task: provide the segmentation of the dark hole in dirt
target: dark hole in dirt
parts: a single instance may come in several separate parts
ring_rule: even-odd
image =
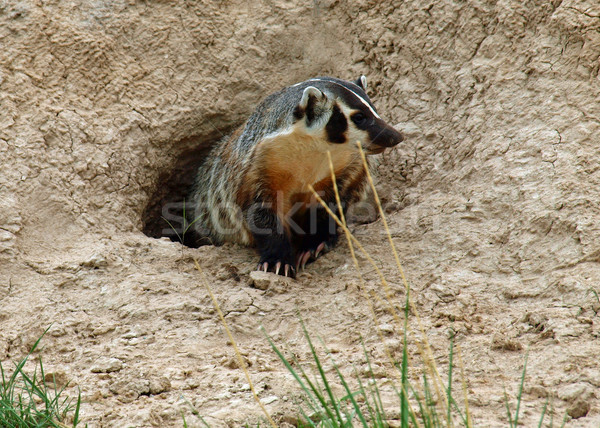
[[[156,189],[142,215],[143,226],[142,231],[145,235],[155,238],[167,237],[175,242],[180,242],[187,246],[196,247],[201,246],[191,228],[185,230],[189,222],[189,217],[184,223],[184,209],[188,218],[192,210],[191,201],[188,200],[188,196],[194,182],[197,170],[213,146],[226,132],[207,137],[194,137],[175,143],[179,147],[185,147],[177,158],[171,169],[162,173],[159,178]]]

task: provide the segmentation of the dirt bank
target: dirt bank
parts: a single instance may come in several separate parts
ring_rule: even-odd
[[[526,352],[529,356],[522,417],[525,427],[537,423],[546,398],[550,396],[560,419],[566,410],[575,417],[568,426],[597,426],[600,420],[599,320],[600,302],[590,290],[600,291],[600,79],[600,8],[595,1],[350,2],[324,1],[297,3],[281,0],[261,2],[131,2],[0,1],[0,359],[2,363],[20,358],[51,323],[42,353],[47,371],[64,373],[73,394],[79,387],[85,400],[80,417],[91,426],[182,426],[181,410],[190,424],[199,424],[186,399],[214,426],[239,426],[260,416],[210,301],[191,260],[198,257],[245,355],[260,396],[279,422],[293,418],[298,390],[258,329],[262,325],[279,342],[287,342],[303,360],[310,357],[296,317],[299,310],[311,332],[324,337],[344,371],[364,361],[358,335],[363,335],[383,378],[392,377],[348,251],[343,245],[309,267],[294,283],[261,290],[247,285],[257,257],[252,250],[234,246],[191,248],[143,234],[157,217],[163,189],[185,180],[172,171],[185,170],[201,151],[241,121],[263,97],[283,86],[322,74],[351,79],[366,73],[372,98],[383,117],[407,135],[404,145],[385,155],[379,168],[379,188],[388,207],[390,227],[442,374],[447,368],[448,330],[454,328],[464,362],[473,417],[478,426],[506,426],[503,392],[515,395]],[[405,295],[379,222],[355,227],[357,235],[388,278],[400,303]],[[377,288],[377,275],[364,263],[368,287]],[[392,317],[377,307],[378,322],[389,326]],[[398,352],[397,334],[386,338]]]

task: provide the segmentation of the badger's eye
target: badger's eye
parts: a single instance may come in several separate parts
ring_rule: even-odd
[[[366,124],[367,118],[362,112],[357,112],[352,115],[352,119],[354,123],[358,126]]]

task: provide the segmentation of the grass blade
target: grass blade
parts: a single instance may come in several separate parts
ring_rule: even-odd
[[[382,420],[387,420],[383,404],[381,398],[380,393],[374,374],[369,356],[362,337],[360,337],[361,343],[365,356],[373,387],[374,393],[372,392],[374,404],[376,409],[377,415],[380,416]]]
[[[449,361],[448,376],[447,399],[450,404],[452,397],[452,384],[453,362],[454,340],[454,336],[455,336],[454,332],[451,327],[450,332],[450,344]],[[451,407],[449,404],[447,407],[447,427],[451,426]]]
[[[45,330],[32,347],[28,354],[18,362],[14,363],[15,369],[9,378],[0,363],[0,378],[2,382],[0,386],[0,426],[13,427],[47,427],[64,428],[62,421],[71,411],[75,410],[75,415],[72,427],[76,427],[79,422],[79,411],[81,399],[79,395],[75,409],[71,406],[72,399],[62,395],[66,387],[58,388],[55,381],[53,386],[49,387],[45,381],[45,371],[41,357],[32,374],[27,374],[24,369],[27,362],[32,354],[38,347],[42,339],[51,326]]]
[[[404,312],[405,318],[404,323],[403,342],[403,346],[401,366],[401,377],[402,381],[401,386],[401,427],[408,427],[409,415],[409,410],[408,412],[409,405],[407,393],[408,381],[408,353],[407,349],[408,345],[407,335],[409,310],[409,289],[407,289],[406,302]]]
[[[301,325],[306,339],[309,345],[314,360],[317,366],[317,369],[322,380],[324,384],[324,387],[330,399],[331,404],[341,425],[344,425],[344,421],[341,415],[338,403],[332,391],[323,368],[321,364],[313,344],[308,333],[304,324],[301,319]],[[328,407],[326,405],[326,411],[330,414]]]
[[[289,361],[285,357],[281,351],[277,347],[269,336],[265,334],[267,339],[280,359],[304,391],[307,402],[314,414],[325,414],[329,420],[335,422],[335,416],[331,411],[326,400],[317,384],[311,380],[292,352],[292,357],[298,368],[297,370],[293,368]],[[307,421],[313,426],[313,420],[300,409]]]
[[[524,382],[526,374],[527,361],[528,357],[528,353],[526,353],[524,361],[523,372],[522,370],[521,380],[518,392],[517,398],[517,402],[514,420],[514,426],[517,427],[518,423],[519,414],[521,401],[522,397]]]
[[[511,412],[509,405],[509,402],[508,397],[506,393],[506,390],[504,390],[504,395],[505,405],[507,413],[507,417],[509,424],[510,427],[517,427],[513,423]]]
[[[337,365],[333,359],[330,354],[331,360],[339,379],[347,393],[347,397],[351,402],[360,421],[363,427],[368,428],[368,425],[360,408],[354,397],[354,393],[352,393],[349,387]],[[366,402],[366,395],[363,389],[357,393],[362,393],[365,397]],[[348,421],[352,421],[351,417]]]
[[[543,408],[539,423],[538,424],[538,428],[540,428],[542,427],[546,412],[549,401],[549,398],[547,398]]]

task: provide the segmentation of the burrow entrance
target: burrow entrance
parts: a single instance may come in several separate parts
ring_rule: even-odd
[[[189,216],[191,209],[191,202],[188,197],[194,182],[198,168],[205,159],[213,145],[221,139],[221,133],[217,135],[208,137],[202,136],[189,138],[175,143],[177,147],[184,147],[177,157],[170,170],[163,171],[159,177],[156,188],[142,214],[142,232],[149,237],[156,238],[166,237],[172,240],[194,248],[200,245],[191,228],[184,230],[185,225],[190,223],[184,223],[184,211]]]

